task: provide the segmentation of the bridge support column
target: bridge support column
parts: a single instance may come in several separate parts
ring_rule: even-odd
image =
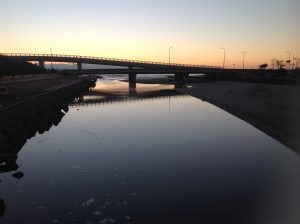
[[[137,75],[133,73],[130,73],[128,74],[129,88],[136,88],[136,77]]]
[[[129,83],[129,96],[136,96],[137,92],[136,87],[136,83],[132,84]]]
[[[187,79],[188,79],[189,75],[188,73],[176,73],[175,76],[175,88],[178,88],[183,87],[184,84]]]
[[[129,86],[129,92],[130,96],[132,96],[136,94],[136,82],[137,74],[131,73],[130,72],[128,76]]]
[[[175,76],[175,82],[180,82],[185,81],[189,78],[189,74],[187,73],[176,73]]]
[[[77,68],[78,70],[82,70],[82,63],[78,62],[77,64]]]
[[[45,61],[39,61],[39,67],[41,68],[45,68]]]

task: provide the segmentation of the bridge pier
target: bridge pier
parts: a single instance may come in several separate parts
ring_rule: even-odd
[[[136,87],[136,83],[132,84],[129,83],[129,96],[136,96],[137,92]]]
[[[185,81],[189,78],[189,74],[187,73],[176,73],[175,76],[175,82],[181,82]]]
[[[78,62],[77,64],[77,68],[78,70],[82,70],[82,63]]]
[[[133,73],[129,73],[128,76],[129,85],[133,87],[129,87],[132,88],[136,88],[136,84],[137,74]]]
[[[38,62],[39,64],[40,69],[41,68],[45,68],[45,61],[40,61]]]
[[[131,83],[136,83],[137,74],[131,73],[130,73],[128,77],[130,77],[128,79],[130,84]]]
[[[129,73],[128,75],[129,87],[129,92],[130,96],[132,96],[136,94],[136,82],[137,74],[133,73]],[[133,68],[128,68],[131,69]]]

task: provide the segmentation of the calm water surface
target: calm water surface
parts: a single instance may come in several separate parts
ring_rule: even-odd
[[[0,223],[79,223],[89,224],[122,223],[280,223],[299,223],[300,201],[300,160],[298,155],[253,127],[216,107],[193,97],[178,95],[172,92],[173,86],[149,85],[138,85],[136,90],[128,91],[128,84],[112,79],[106,78],[99,82],[93,91],[74,102],[60,124],[42,135],[38,134],[27,142],[18,155],[19,171],[24,172],[24,177],[20,179],[13,178],[11,172],[0,174],[0,197],[5,205],[4,215],[0,219]],[[128,99],[129,92],[138,99]],[[142,99],[138,97],[141,93]]]

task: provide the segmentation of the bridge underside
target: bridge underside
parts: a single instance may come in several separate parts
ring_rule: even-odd
[[[103,75],[119,75],[123,74],[128,75],[128,79],[130,86],[130,88],[134,88],[136,87],[136,83],[137,75],[140,74],[153,74],[151,75],[160,74],[167,74],[174,75],[174,79],[175,83],[178,82],[182,82],[186,80],[189,76],[191,74],[203,74],[203,72],[194,70],[178,69],[138,69],[131,68],[127,69],[91,69],[71,70],[67,70],[67,72],[75,74],[79,74],[84,75],[84,74]]]
[[[75,69],[71,70],[64,70],[68,72],[68,73],[79,74],[83,75],[84,74],[108,75],[129,74],[180,74],[207,74],[217,72],[217,71],[201,69],[150,69],[146,69],[130,68],[128,69],[83,69],[79,70]]]

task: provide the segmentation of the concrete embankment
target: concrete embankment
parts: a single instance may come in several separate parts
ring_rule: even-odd
[[[15,155],[22,147],[25,144],[26,140],[34,136],[37,132],[42,133],[49,130],[52,125],[58,125],[64,115],[64,112],[68,112],[68,104],[76,97],[81,95],[94,85],[94,82],[90,80],[83,80],[73,77],[65,77],[61,76],[56,78],[25,81],[6,83],[10,94],[16,95],[18,99],[11,99],[7,101],[4,100],[4,104],[0,109],[0,157],[11,155]]]
[[[49,76],[45,75],[45,77],[31,78],[32,79],[25,78],[6,80],[5,79],[0,82],[0,86],[3,86],[7,88],[9,95],[0,97],[0,105],[2,105],[2,108],[6,107],[12,104],[18,103],[29,98],[34,97],[40,94],[46,94],[51,92],[51,88],[58,87],[82,81],[76,77],[70,77],[61,75],[57,75]]]
[[[300,86],[296,85],[281,85],[256,83],[232,82],[221,81],[219,82],[213,82],[197,84],[191,84],[192,88],[180,88],[179,91],[206,101],[222,109],[247,122],[300,154]]]

